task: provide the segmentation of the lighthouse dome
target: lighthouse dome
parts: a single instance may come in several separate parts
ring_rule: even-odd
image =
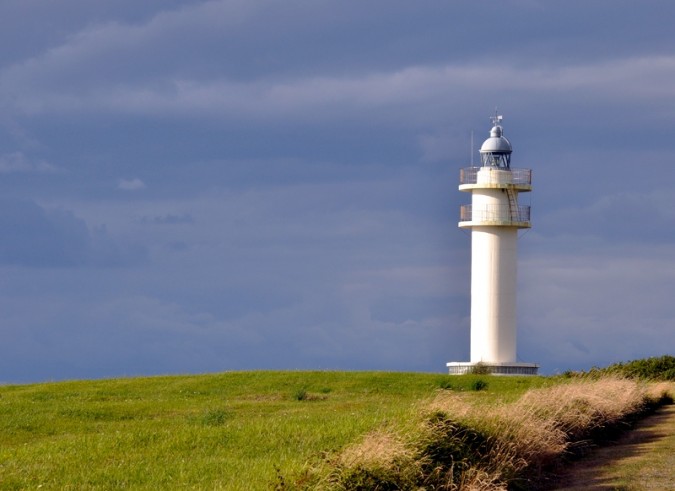
[[[482,145],[480,149],[482,166],[496,167],[502,169],[509,170],[512,150],[511,144],[507,138],[503,136],[503,131],[502,126],[498,123],[502,121],[502,116],[497,114],[492,118],[493,126],[490,132],[490,136]]]
[[[512,147],[508,139],[503,136],[503,131],[501,126],[495,124],[490,133],[490,137],[484,141],[480,149],[480,153],[512,153]]]

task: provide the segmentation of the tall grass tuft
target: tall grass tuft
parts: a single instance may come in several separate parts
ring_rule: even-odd
[[[335,462],[335,471],[330,476],[326,484],[338,485],[347,489],[382,489],[382,484],[386,484],[388,489],[407,489],[420,479],[422,470],[417,461],[414,448],[406,444],[402,438],[392,432],[382,432],[376,431],[367,436],[361,443],[349,447],[339,455]]]
[[[367,436],[359,443],[324,461],[304,488],[332,490],[392,489],[485,490],[528,489],[542,482],[555,466],[589,440],[606,438],[610,433],[644,411],[656,400],[666,402],[663,388],[660,395],[648,392],[646,385],[634,380],[609,377],[598,379],[575,379],[566,384],[531,390],[514,402],[490,404],[473,401],[447,390],[441,390],[434,399],[421,406],[416,418],[407,429],[400,428],[378,431]]]
[[[518,411],[530,411],[534,417],[534,421],[551,421],[558,429],[564,433],[568,442],[577,442],[600,435],[602,431],[611,429],[632,415],[640,413],[648,403],[648,395],[643,384],[626,379],[607,377],[597,380],[582,380],[575,383],[555,386],[542,391],[531,391],[526,393],[516,404],[514,409]]]

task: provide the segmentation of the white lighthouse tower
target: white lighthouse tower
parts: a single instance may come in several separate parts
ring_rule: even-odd
[[[516,346],[516,282],[518,229],[530,228],[530,207],[518,204],[519,193],[532,191],[530,169],[511,169],[511,159],[512,147],[508,139],[503,136],[502,116],[495,114],[490,135],[480,148],[481,166],[461,169],[459,191],[471,192],[471,204],[461,206],[459,227],[471,230],[472,253],[471,270],[471,351],[470,362],[453,362],[447,363],[450,374],[472,373],[479,366],[493,374],[508,375],[533,375],[537,373],[538,364],[518,362]]]

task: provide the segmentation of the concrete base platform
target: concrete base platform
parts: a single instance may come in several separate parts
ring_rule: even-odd
[[[539,367],[539,365],[532,363],[501,363],[479,362],[474,363],[470,362],[449,362],[446,364],[450,375],[460,375],[474,373],[485,373],[493,375],[512,375],[516,376],[529,375],[537,375]]]

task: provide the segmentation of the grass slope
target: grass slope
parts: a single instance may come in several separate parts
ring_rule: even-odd
[[[234,372],[213,375],[160,377],[5,386],[0,386],[0,489],[101,489],[122,488],[145,489],[213,489],[244,490],[267,489],[277,478],[278,468],[284,476],[300,473],[308,461],[315,460],[324,452],[335,452],[373,430],[410,419],[420,401],[430,398],[442,387],[486,400],[514,400],[527,389],[552,384],[553,380],[541,377],[508,378],[399,373],[353,372]],[[489,380],[486,390],[474,391],[482,385],[476,381]]]

